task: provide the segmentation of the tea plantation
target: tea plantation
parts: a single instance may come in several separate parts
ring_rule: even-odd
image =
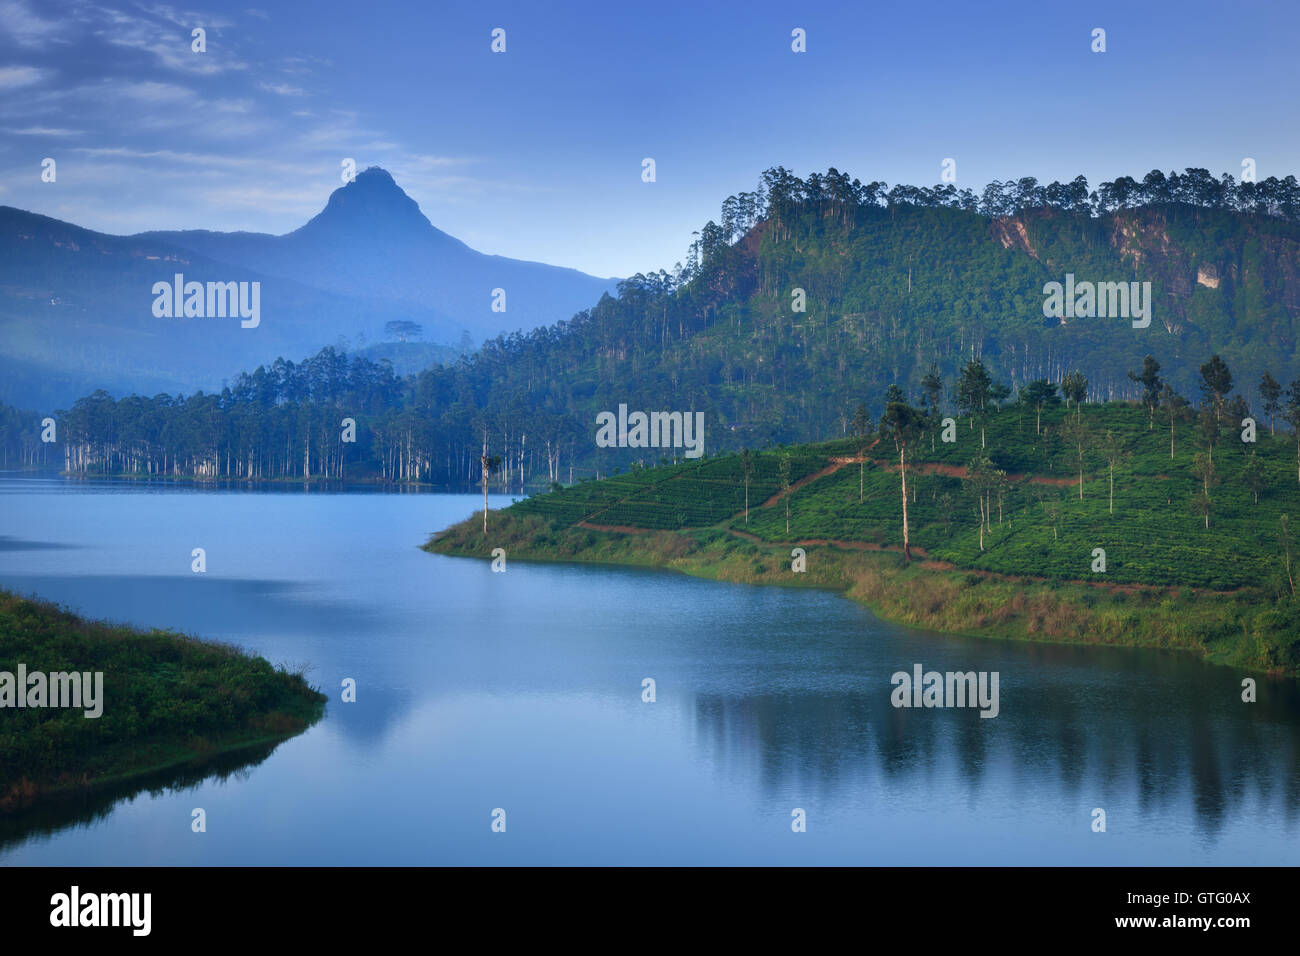
[[[1043,409],[1018,404],[989,413],[981,436],[980,422],[962,418],[945,434],[936,426],[912,442],[907,461],[908,517],[915,557],[1003,575],[1212,590],[1263,589],[1274,595],[1290,594],[1295,543],[1282,516],[1300,517],[1300,486],[1296,439],[1260,421],[1255,442],[1242,441],[1242,428],[1225,424],[1212,436],[1197,421],[1175,421],[1172,432],[1168,417],[1126,402]],[[754,452],[748,481],[749,515],[745,520],[745,468],[742,454],[705,458],[587,481],[518,502],[509,509],[512,514],[542,516],[558,527],[577,525],[652,530],[716,528],[776,543],[820,541],[841,545],[898,548],[903,542],[898,452],[891,440],[874,436]]]

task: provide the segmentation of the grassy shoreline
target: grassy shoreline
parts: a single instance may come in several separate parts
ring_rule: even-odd
[[[1030,579],[941,566],[938,562],[918,561],[906,567],[897,552],[811,544],[759,542],[716,528],[628,532],[557,526],[538,515],[512,514],[510,510],[490,514],[488,535],[482,533],[482,512],[433,536],[423,547],[429,553],[489,559],[493,548],[504,548],[509,559],[663,568],[717,581],[833,590],[867,607],[884,620],[920,629],[982,637],[1055,643],[1164,648],[1192,652],[1210,662],[1274,674],[1298,676],[1297,670],[1278,659],[1270,636],[1282,624],[1268,616],[1274,612],[1253,591],[1215,592],[1169,587],[1099,587],[1089,583]],[[801,546],[807,554],[807,572],[791,571],[791,548]]]
[[[326,698],[307,683],[302,673],[289,673],[234,647],[161,630],[143,631],[104,622],[88,621],[53,604],[0,591],[0,671],[14,673],[21,662],[29,674],[60,671],[103,672],[102,716],[88,719],[79,709],[49,707],[0,709],[0,814],[19,812],[53,799],[114,786],[278,742],[302,732],[322,716]]]

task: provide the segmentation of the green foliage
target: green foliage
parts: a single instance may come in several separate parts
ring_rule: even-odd
[[[146,632],[84,620],[52,605],[0,591],[0,671],[16,672],[20,662],[29,672],[103,672],[102,716],[86,719],[83,709],[45,707],[5,709],[0,724],[0,810],[10,808],[27,793],[150,769],[153,764],[197,756],[233,742],[278,737],[299,731],[320,714],[325,698],[308,685],[301,674],[288,674],[259,657],[248,657],[231,647],[157,630]]]
[[[908,466],[911,537],[929,556],[961,566],[1016,576],[1102,581],[1111,584],[1219,589],[1266,588],[1285,562],[1277,531],[1282,513],[1300,511],[1294,441],[1261,433],[1255,446],[1229,441],[1215,451],[1213,474],[1208,472],[1208,456],[1197,448],[1192,422],[1176,423],[1176,459],[1169,459],[1167,431],[1148,428],[1148,410],[1135,403],[1084,406],[1085,495],[1078,498],[1078,444],[1062,440],[1066,433],[1077,437],[1076,410],[1059,405],[1043,408],[1041,434],[1035,434],[1034,415],[1003,408],[988,416],[986,447],[981,450],[979,433],[960,426],[955,443],[918,443]],[[744,531],[771,542],[824,539],[891,548],[902,546],[897,453],[891,442],[877,442],[861,478],[857,464],[838,466],[834,459],[856,456],[859,442],[849,439],[791,448],[792,484],[824,470],[828,473],[791,491],[790,532],[785,531],[785,507],[761,506],[780,492],[781,449],[755,453],[749,524],[744,524],[742,455],[717,457],[579,485],[519,502],[509,510],[541,515],[560,527],[577,523],[673,530],[682,512],[688,528],[716,526]],[[1209,530],[1188,504],[1208,487],[1213,508]],[[1108,552],[1105,577],[1090,573],[1093,548]],[[980,507],[987,509],[983,552],[979,547]],[[1114,512],[1110,512],[1109,479],[1113,460]],[[981,462],[972,483],[970,462]]]
[[[974,361],[983,372],[974,394],[957,390],[964,409],[977,397],[982,414],[997,416],[999,385],[1029,383],[1034,412],[1068,369],[1066,395],[1155,401],[1157,379],[1186,394],[1196,394],[1199,364],[1212,347],[1242,382],[1261,383],[1268,362],[1284,382],[1299,377],[1296,259],[1300,243],[1300,188],[1293,177],[1256,183],[1216,180],[1203,168],[1104,183],[1091,193],[1085,180],[1040,185],[1030,177],[991,185],[979,196],[952,188],[861,183],[834,169],[802,180],[781,168],[766,171],[759,188],[724,201],[720,223],[708,223],[680,269],[630,277],[593,307],[553,326],[489,340],[477,354],[400,380],[382,363],[357,364],[329,350],[300,364],[283,361],[241,377],[222,395],[112,399],[100,392],[71,410],[68,434],[75,470],[247,477],[374,474],[388,479],[473,484],[485,426],[491,451],[503,457],[502,487],[547,487],[571,466],[583,477],[658,458],[660,450],[595,448],[593,417],[626,402],[630,409],[702,411],[710,454],[848,435],[860,402],[877,409],[890,384],[924,398],[927,416],[943,411],[942,386]],[[1150,328],[1136,329],[1125,319],[1043,320],[1043,286],[1070,273],[1085,281],[1151,281],[1154,312]],[[346,415],[357,420],[357,444],[339,444],[339,420]],[[791,289],[805,289],[808,311],[791,313]],[[1150,352],[1153,362],[1131,376],[1135,356]]]
[[[919,583],[949,595],[942,600],[894,596],[876,571],[868,574],[873,604],[923,626],[968,629],[1015,618],[1029,635],[1125,642],[1199,648],[1216,660],[1294,673],[1300,666],[1300,607],[1294,595],[1295,547],[1286,516],[1300,510],[1295,440],[1261,434],[1254,446],[1235,441],[1235,431],[1215,450],[1213,465],[1197,445],[1195,421],[1175,421],[1176,457],[1169,459],[1167,431],[1149,426],[1150,409],[1136,402],[1066,408],[1059,404],[1043,407],[1041,431],[1035,431],[1037,410],[995,409],[988,415],[985,449],[978,431],[960,427],[956,443],[918,443],[907,465],[911,540],[915,555],[965,570],[965,585]],[[549,527],[545,542],[565,540],[578,522],[647,532],[609,535],[557,550],[552,557],[673,565],[707,539],[714,555],[727,537],[748,547],[755,537],[768,550],[734,565],[712,556],[682,567],[714,568],[720,560],[740,580],[769,580],[771,555],[782,556],[792,544],[825,545],[838,554],[901,550],[900,485],[896,448],[887,438],[876,442],[860,476],[860,439],[849,439],[754,453],[749,522],[743,521],[743,456],[729,455],[585,483],[516,503],[501,516],[507,529],[526,519]],[[1078,448],[1061,439],[1081,422],[1086,442],[1085,495],[1078,498]],[[549,548],[534,530],[518,541],[523,553]],[[791,462],[790,491],[782,495],[781,461]],[[813,579],[841,587],[855,571]],[[1097,547],[1106,550],[1106,572],[1091,570]],[[444,549],[467,553],[450,541]],[[1033,590],[1015,582],[1040,582]],[[1114,469],[1113,513],[1109,492]]]

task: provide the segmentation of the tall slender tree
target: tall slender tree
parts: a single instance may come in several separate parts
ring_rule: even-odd
[[[966,489],[976,500],[979,519],[979,551],[985,551],[984,538],[986,528],[990,526],[989,507],[989,492],[994,486],[994,478],[995,470],[991,461],[982,451],[966,465]]]
[[[1023,393],[1025,401],[1036,409],[1036,435],[1042,434],[1041,415],[1044,407],[1049,406],[1059,405],[1060,401],[1057,391],[1057,385],[1045,379],[1040,379],[1030,382],[1025,388]]]
[[[1221,422],[1233,381],[1232,375],[1222,357],[1215,353],[1209,361],[1200,367],[1200,386],[1205,404],[1209,406],[1215,416],[1216,422]]]
[[[1125,460],[1129,454],[1122,440],[1112,430],[1107,430],[1101,442],[1101,449],[1108,466],[1109,482],[1109,513],[1114,514],[1114,479],[1116,466]]]
[[[1190,404],[1169,385],[1165,384],[1162,388],[1161,395],[1161,407],[1167,412],[1170,430],[1170,455],[1172,461],[1175,456],[1175,423],[1182,418]]]
[[[1260,492],[1265,488],[1265,477],[1263,468],[1256,454],[1252,449],[1241,472],[1242,481],[1251,492],[1254,504],[1258,505]]]
[[[976,417],[979,417],[981,425],[981,448],[985,448],[985,418],[987,409],[993,390],[992,378],[981,360],[971,360],[962,368],[957,385],[958,406],[970,414],[970,425],[972,429]]]
[[[890,386],[890,397],[896,399],[888,401],[880,423],[881,436],[892,441],[898,454],[901,485],[903,552],[905,564],[911,562],[910,533],[908,518],[907,459],[911,444],[924,426],[925,416],[923,412],[907,404],[902,398],[901,390],[894,386]]]
[[[745,507],[745,523],[748,524],[749,506],[749,485],[754,469],[754,456],[751,450],[747,448],[742,451],[741,460],[741,466],[744,483]]]
[[[1288,423],[1292,428],[1297,450],[1297,478],[1300,483],[1300,378],[1289,385],[1286,394],[1285,416]]]
[[[864,491],[864,471],[866,455],[869,448],[869,441],[872,425],[865,403],[860,403],[855,413],[853,421],[853,435],[857,441],[860,473],[859,501],[863,501]]]
[[[1285,571],[1293,599],[1296,593],[1291,567],[1291,555],[1292,545],[1288,515],[1283,513],[1279,519],[1279,538],[1284,550],[1285,564]]]
[[[923,405],[929,421],[928,430],[930,434],[932,453],[935,449],[935,434],[940,426],[942,418],[942,401],[944,386],[936,363],[931,363],[928,373],[923,379],[921,385],[923,393]]]
[[[1081,407],[1086,398],[1088,390],[1088,380],[1082,371],[1077,369],[1065,374],[1061,384],[1061,389],[1068,401],[1074,402],[1076,409],[1076,419],[1081,420]]]
[[[1067,418],[1062,425],[1062,433],[1074,454],[1079,476],[1079,497],[1082,501],[1084,497],[1084,476],[1089,452],[1092,448],[1093,436],[1090,427],[1079,418],[1071,421]]]
[[[502,459],[498,456],[489,456],[487,433],[485,428],[483,440],[482,453],[480,457],[481,479],[484,499],[483,520],[483,529],[485,536],[488,529],[487,515],[488,511],[488,488],[489,476],[499,470]]]
[[[1149,430],[1153,430],[1154,424],[1154,414],[1160,403],[1161,395],[1164,384],[1159,373],[1162,365],[1150,354],[1144,357],[1142,369],[1127,372],[1129,378],[1142,386],[1141,400],[1143,405],[1149,410]]]
[[[789,452],[783,452],[780,459],[779,468],[780,483],[785,504],[785,520],[786,534],[789,535],[791,484],[791,457]]]
[[[1263,374],[1260,384],[1259,389],[1262,400],[1262,409],[1268,417],[1270,428],[1270,435],[1275,435],[1275,426],[1274,422],[1275,416],[1280,409],[1280,400],[1282,393],[1282,386],[1267,371]]]

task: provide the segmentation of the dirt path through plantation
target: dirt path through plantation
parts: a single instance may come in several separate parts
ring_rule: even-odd
[[[649,533],[655,529],[642,528],[630,526],[610,525],[604,525],[592,523],[584,519],[578,522],[576,526],[591,530],[606,532],[614,532],[630,534],[640,534]]]
[[[759,506],[766,508],[774,505],[787,495],[793,493],[803,486],[827,476],[839,470],[844,464],[832,458],[832,464],[816,472],[802,478],[793,483],[789,489],[777,492]],[[743,509],[739,514],[743,515]]]

